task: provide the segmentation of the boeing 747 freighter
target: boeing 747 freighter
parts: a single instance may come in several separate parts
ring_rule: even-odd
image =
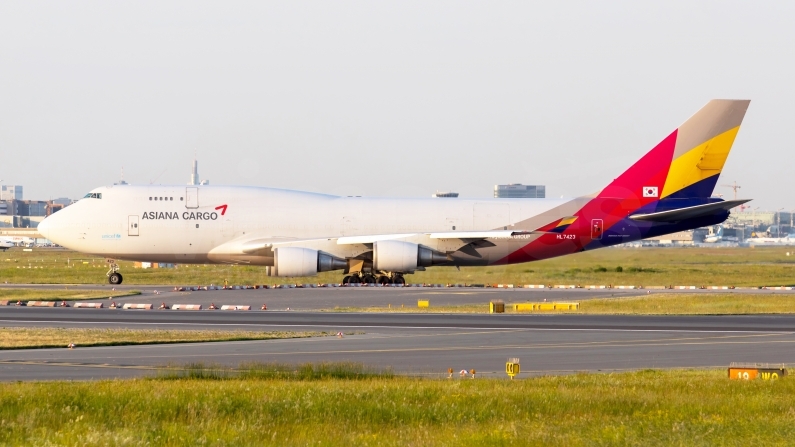
[[[313,276],[322,271],[342,271],[344,283],[405,284],[404,275],[433,266],[478,266],[523,263],[595,249],[719,223],[727,219],[730,209],[749,200],[725,200],[711,196],[749,105],[748,100],[713,100],[598,193],[571,199],[404,199],[345,197],[261,187],[211,186],[146,186],[118,185],[95,188],[78,202],[46,218],[37,228],[43,236],[67,248],[111,259],[110,284],[120,284],[123,278],[114,259],[158,262],[247,264],[266,266],[267,275],[285,277]]]

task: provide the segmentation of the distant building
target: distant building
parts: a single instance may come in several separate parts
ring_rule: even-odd
[[[73,201],[69,199],[59,199],[59,201],[66,201],[66,204],[60,203],[53,201],[19,200],[0,201],[0,227],[29,228],[36,228],[38,224],[46,217],[62,209]]]
[[[74,201],[74,200],[67,198],[59,198],[52,200],[53,205],[54,204],[63,205],[64,207],[70,205],[75,202]],[[126,184],[126,181],[125,183],[122,184]]]
[[[0,201],[0,214],[5,215],[9,215],[9,216],[17,214],[17,209],[16,204],[19,202],[15,200],[7,200],[5,201]]]
[[[66,205],[58,203],[53,202],[55,201],[51,201],[47,203],[46,214],[47,216],[51,215],[56,212],[62,210]]]
[[[533,185],[511,184],[506,185],[494,185],[494,198],[545,198],[545,185]]]
[[[45,201],[27,200],[17,200],[15,203],[15,214],[26,217],[35,216],[48,216],[49,202]]]
[[[20,185],[2,185],[0,188],[0,200],[23,200],[23,187]]]
[[[455,198],[459,197],[459,193],[455,192],[448,191],[446,192],[436,191],[432,196],[432,197],[437,198]]]

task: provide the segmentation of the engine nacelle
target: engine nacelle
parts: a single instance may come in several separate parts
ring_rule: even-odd
[[[343,269],[347,267],[347,263],[344,259],[338,258],[324,252],[312,249],[296,247],[279,247],[274,250],[274,266],[268,269],[268,276],[290,277],[309,276],[314,276],[319,272]]]
[[[441,264],[448,261],[447,256],[428,247],[414,243],[402,241],[387,240],[383,241],[376,241],[374,244],[373,261],[373,267],[376,271],[399,272],[413,272],[419,267],[426,267]]]

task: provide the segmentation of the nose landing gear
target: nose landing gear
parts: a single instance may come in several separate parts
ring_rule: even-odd
[[[113,285],[117,285],[121,284],[123,280],[123,276],[119,273],[118,274],[119,267],[114,259],[107,259],[106,261],[109,265],[109,271],[105,274],[108,276],[108,280],[109,284]]]

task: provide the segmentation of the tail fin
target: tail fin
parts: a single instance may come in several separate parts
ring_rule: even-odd
[[[642,204],[667,198],[707,198],[711,196],[750,102],[749,100],[712,100],[614,181],[599,194],[600,197],[637,197]]]

